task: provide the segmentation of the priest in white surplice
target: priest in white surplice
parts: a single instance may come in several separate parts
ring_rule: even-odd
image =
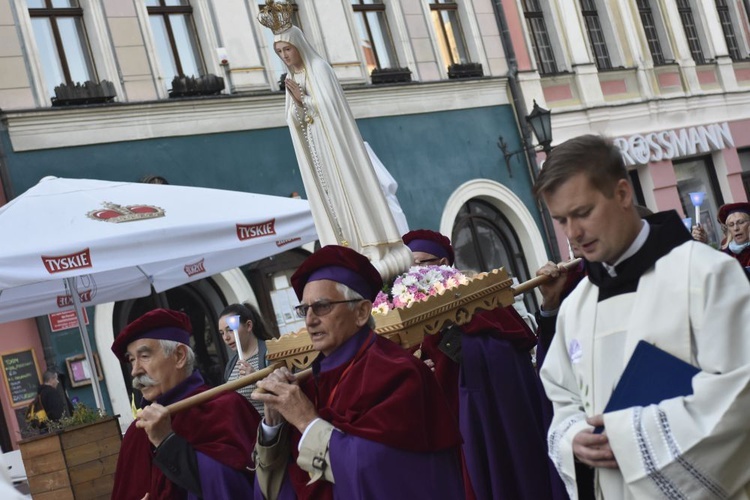
[[[608,499],[677,499],[750,498],[750,287],[739,263],[706,245],[692,240],[675,212],[658,213],[643,221],[633,206],[633,188],[617,148],[604,138],[588,135],[572,139],[556,147],[548,157],[534,189],[544,199],[553,218],[559,222],[569,239],[581,248],[586,262],[587,276],[563,303],[558,314],[557,332],[541,371],[545,389],[554,406],[554,418],[548,434],[550,455],[572,497],[576,498],[575,460],[596,468],[596,496]],[[629,358],[639,340],[645,340],[703,370],[693,378],[693,395],[665,400],[657,404],[602,414]],[[593,428],[604,425],[604,433],[594,434]]]

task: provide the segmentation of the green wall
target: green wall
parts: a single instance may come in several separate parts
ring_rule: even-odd
[[[294,191],[305,193],[287,128],[272,129],[156,139],[14,153],[5,136],[6,152],[13,192],[18,195],[47,175],[66,177],[136,181],[145,174],[163,175],[173,184],[202,186],[287,196]],[[411,228],[437,228],[447,199],[458,186],[471,179],[488,178],[504,184],[521,198],[534,216],[539,217],[530,190],[529,172],[518,156],[514,158],[511,178],[497,144],[498,135],[503,135],[511,150],[518,150],[519,138],[510,105],[358,120],[362,134],[399,184],[398,196]]]

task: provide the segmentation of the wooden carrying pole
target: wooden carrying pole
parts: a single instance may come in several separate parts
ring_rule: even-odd
[[[273,363],[265,368],[190,397],[174,403],[166,407],[168,411],[172,414],[203,403],[226,391],[233,391],[247,386],[256,383],[269,375],[278,368],[285,366],[291,369],[293,366],[291,362],[282,359]],[[535,288],[551,279],[549,275],[544,275],[535,277],[512,288],[513,295],[519,295]],[[560,265],[568,270],[573,268],[580,263],[581,259],[577,258]],[[296,379],[302,379],[313,373],[310,367],[296,373]],[[257,390],[262,391],[259,387]]]

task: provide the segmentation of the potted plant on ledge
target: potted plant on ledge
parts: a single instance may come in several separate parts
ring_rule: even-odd
[[[115,88],[113,83],[105,79],[100,82],[87,81],[82,84],[80,82],[73,84],[62,83],[54,88],[55,96],[51,100],[53,106],[96,104],[107,103],[113,101],[116,96]]]
[[[183,97],[200,96],[217,95],[225,88],[224,79],[212,74],[208,74],[203,76],[197,77],[176,76],[172,81],[172,87],[169,91],[169,98]]]
[[[463,63],[461,64],[458,63],[452,64],[448,67],[448,77],[451,79],[465,78],[482,77],[483,73],[482,65],[479,63]]]

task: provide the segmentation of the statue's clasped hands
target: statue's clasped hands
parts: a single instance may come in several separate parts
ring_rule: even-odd
[[[302,91],[298,83],[292,79],[285,79],[285,84],[286,88],[291,94],[296,103],[301,106],[303,105],[303,96]]]

